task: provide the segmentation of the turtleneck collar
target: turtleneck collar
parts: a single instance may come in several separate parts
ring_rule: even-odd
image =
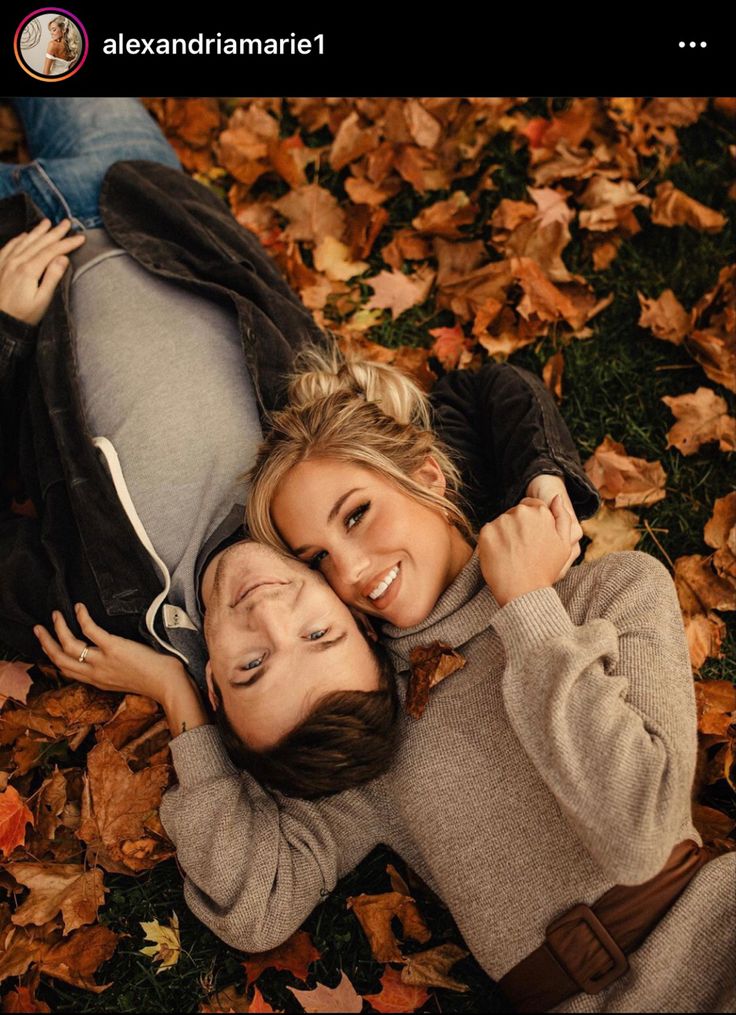
[[[410,628],[400,628],[388,623],[381,627],[381,638],[400,670],[408,668],[410,653],[416,646],[427,646],[437,641],[444,642],[457,649],[475,636],[489,627],[493,616],[501,608],[483,579],[477,548],[467,563],[441,596],[428,616],[420,623]]]

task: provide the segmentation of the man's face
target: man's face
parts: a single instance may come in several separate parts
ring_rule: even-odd
[[[204,633],[209,653],[206,674],[211,703],[216,707],[214,683],[232,727],[254,750],[267,749],[304,719],[321,696],[337,690],[377,690],[380,682],[376,659],[347,606],[338,598],[321,575],[300,562],[255,542],[243,541],[225,549],[211,560],[203,577]]]

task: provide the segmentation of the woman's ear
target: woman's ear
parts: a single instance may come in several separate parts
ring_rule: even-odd
[[[441,495],[445,494],[447,483],[446,478],[441,468],[436,460],[432,455],[428,455],[423,465],[412,474],[412,478],[426,487],[434,490]]]
[[[378,637],[370,618],[365,614],[353,607],[349,607],[350,611],[357,624],[368,641],[373,642],[378,642]]]

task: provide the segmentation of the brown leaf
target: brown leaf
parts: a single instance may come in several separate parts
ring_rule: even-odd
[[[598,232],[608,232],[622,226],[627,229],[633,208],[638,205],[648,207],[651,203],[651,198],[639,192],[632,180],[622,180],[616,182],[596,173],[590,180],[585,190],[578,199],[579,204],[586,210],[580,212],[579,223],[581,228]]]
[[[580,522],[585,535],[592,540],[585,552],[585,561],[592,561],[598,559],[608,553],[635,549],[642,535],[637,531],[638,519],[634,513],[625,509],[611,509],[603,502],[594,516]]]
[[[585,470],[591,480],[596,486],[602,498],[613,501],[614,507],[624,507],[642,504],[653,504],[666,496],[665,485],[667,477],[660,462],[651,462],[627,455],[624,446],[607,435],[584,465]]]
[[[360,125],[360,118],[358,112],[353,110],[340,124],[330,150],[329,161],[332,168],[337,171],[369,152],[377,148],[380,142],[380,130],[374,126],[366,128]]]
[[[98,908],[104,904],[103,872],[98,868],[86,869],[81,865],[66,864],[14,863],[7,868],[15,880],[29,888],[30,894],[12,917],[12,923],[22,926],[29,924],[41,925],[51,920],[61,911],[65,935],[81,926],[96,921]]]
[[[714,327],[695,330],[684,340],[687,350],[700,365],[710,379],[736,393],[736,328],[716,324]]]
[[[312,183],[292,190],[273,203],[273,207],[290,221],[283,233],[286,238],[317,243],[327,234],[341,240],[345,227],[345,214],[332,194],[317,184]]]
[[[357,258],[368,256],[371,252],[377,236],[387,221],[389,216],[385,209],[363,204],[361,205],[348,206],[347,213],[346,241],[350,249],[351,256]]]
[[[209,996],[206,1001],[201,1004],[199,1011],[203,1013],[244,1013],[250,1011],[257,1010],[269,1012],[273,1010],[270,1006],[264,1009],[253,1009],[248,1004],[246,992],[240,989],[238,984],[232,984]]]
[[[52,976],[76,987],[98,993],[105,990],[112,984],[98,985],[92,978],[99,965],[111,957],[116,947],[119,936],[108,928],[98,924],[91,927],[84,927],[52,946],[40,957],[40,973]]]
[[[439,201],[424,208],[412,221],[412,226],[420,233],[426,235],[436,235],[450,240],[460,238],[464,235],[460,230],[460,226],[472,224],[478,209],[471,201],[465,192],[461,190],[455,190],[448,199]]]
[[[406,123],[411,137],[420,147],[431,149],[436,147],[442,137],[442,125],[425,107],[419,99],[410,99],[405,102],[403,111]]]
[[[392,918],[397,917],[401,924],[404,937],[410,937],[422,942],[429,940],[431,933],[425,923],[412,897],[395,891],[371,895],[365,893],[349,897],[346,902],[347,908],[352,910],[359,921],[368,939],[373,957],[378,962],[404,962],[398,943],[391,926]]]
[[[401,188],[401,180],[393,175],[378,186],[368,179],[360,177],[348,177],[345,182],[345,188],[348,195],[355,204],[366,204],[370,206],[379,206],[389,199],[395,196]]]
[[[356,1013],[362,1010],[363,999],[355,990],[352,984],[343,971],[338,986],[331,988],[319,983],[313,990],[299,990],[290,986],[287,987],[294,995],[307,1013]]]
[[[704,530],[704,539],[707,545],[717,549],[725,546],[736,524],[736,490],[724,496],[716,499],[711,517],[705,525]]]
[[[691,315],[686,311],[671,289],[665,289],[658,298],[649,299],[641,293],[637,292],[641,308],[641,313],[637,324],[643,328],[650,328],[655,336],[676,345],[681,345],[692,325]]]
[[[377,275],[365,280],[375,293],[365,305],[365,309],[379,308],[391,310],[393,320],[412,307],[423,303],[427,298],[434,282],[435,272],[424,265],[409,277],[398,271],[382,271]]]
[[[51,776],[46,778],[39,789],[36,806],[36,831],[43,837],[53,841],[60,821],[62,813],[67,802],[67,785],[65,776],[57,767]]]
[[[462,369],[465,364],[471,357],[472,343],[464,335],[460,326],[456,325],[451,328],[446,327],[433,329],[429,332],[435,340],[430,351],[438,359],[445,370]]]
[[[163,788],[168,784],[169,766],[161,765],[132,773],[124,759],[109,741],[103,741],[90,751],[82,805],[82,820],[77,836],[88,845],[88,855],[91,860],[113,873],[128,873],[153,867],[156,863],[173,855],[174,851],[164,840],[156,856],[147,855],[142,858],[126,854],[124,849],[126,842],[139,840],[145,837],[145,830],[157,816]]]
[[[395,167],[402,177],[421,193],[427,190],[449,189],[451,182],[451,178],[446,168],[441,165],[436,154],[430,151],[410,144],[400,146],[394,157],[394,163]]]
[[[419,986],[434,986],[466,993],[469,987],[447,975],[452,966],[461,959],[467,956],[469,952],[449,942],[419,953],[413,953],[405,958],[406,965],[401,972],[401,978],[404,983]]]
[[[710,565],[710,558],[697,554],[682,556],[676,559],[674,578],[681,609],[691,614],[705,613],[709,610],[736,610],[736,584],[722,578],[715,573]]]
[[[552,393],[559,403],[562,399],[562,380],[564,369],[564,356],[561,350],[549,357],[544,366],[542,372],[543,381],[548,390]]]
[[[133,694],[126,694],[111,719],[95,731],[96,738],[98,742],[106,738],[118,749],[138,735],[151,724],[153,717],[160,713],[159,705],[152,699],[144,696]]]
[[[513,257],[510,259],[514,278],[519,282],[524,294],[517,307],[517,311],[523,318],[528,319],[533,315],[540,321],[553,321],[562,319],[575,327],[581,327],[585,319],[580,315],[573,302],[557,287],[548,279],[538,264],[527,257]]]
[[[705,844],[712,842],[716,839],[724,839],[730,836],[736,827],[736,822],[721,811],[693,801],[692,808],[693,821]]]
[[[402,370],[411,376],[425,392],[431,391],[437,379],[436,375],[427,364],[430,350],[418,347],[400,346],[394,350],[394,355],[391,362],[398,369]]]
[[[688,644],[691,665],[696,674],[707,658],[723,658],[721,646],[726,636],[726,626],[722,619],[713,611],[706,614],[698,613],[692,615],[688,613],[683,613],[683,621]]]
[[[13,925],[10,921],[9,907],[3,902],[0,926],[2,945],[0,952],[0,981],[12,976],[22,976],[32,963],[38,962],[49,946],[51,941],[60,935],[54,923],[48,924],[41,928],[20,928]]]
[[[15,848],[25,844],[25,828],[27,823],[34,823],[33,815],[16,789],[9,784],[0,796],[0,851],[6,857],[11,855]]]
[[[705,734],[720,734],[725,740],[727,733],[728,727],[736,721],[736,686],[729,680],[708,680],[694,682],[698,721],[698,732]]]
[[[719,450],[724,451],[736,451],[736,419],[727,414],[727,402],[710,388],[700,387],[695,392],[676,396],[665,396],[661,399],[670,409],[678,421],[667,433],[667,447],[675,446],[685,456],[693,454],[705,443],[712,441],[719,441]]]
[[[323,272],[330,281],[345,281],[365,271],[370,266],[364,261],[349,261],[350,252],[348,246],[328,235],[323,237],[316,246],[314,252],[314,264],[318,271]]]
[[[265,969],[272,968],[289,970],[298,979],[306,982],[308,975],[308,966],[321,958],[321,953],[314,947],[310,935],[302,930],[298,930],[283,944],[269,951],[248,956],[243,963],[246,977],[248,983],[253,983]]]
[[[51,1011],[50,1007],[44,1002],[35,997],[35,992],[38,986],[39,977],[37,971],[35,976],[31,976],[30,982],[19,986],[16,990],[12,990],[5,994],[2,1001],[2,1013],[47,1013]]]
[[[656,194],[651,207],[651,220],[654,224],[666,226],[688,225],[693,228],[708,232],[719,232],[726,224],[727,220],[725,216],[690,197],[675,187],[669,179],[657,184]]]
[[[383,1013],[402,1012],[413,1012],[426,1003],[430,996],[428,991],[422,986],[407,984],[401,979],[401,972],[388,966],[381,977],[382,989],[380,993],[371,995],[363,995],[364,999],[376,1010]]]
[[[33,684],[32,678],[27,674],[32,664],[25,663],[0,661],[0,710],[9,698],[26,705],[28,692]]]
[[[405,708],[407,713],[416,719],[420,718],[424,711],[428,702],[430,689],[451,674],[464,667],[466,660],[449,645],[443,642],[435,642],[429,646],[418,646],[410,652],[411,672],[406,693]]]

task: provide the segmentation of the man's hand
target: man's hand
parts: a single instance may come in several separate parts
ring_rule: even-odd
[[[558,476],[546,474],[541,474],[530,481],[526,490],[526,496],[532,498],[541,500],[549,506],[556,495],[560,496],[563,506],[569,514],[571,519],[570,546],[570,553],[567,559],[555,581],[562,579],[580,554],[580,542],[584,534],[569,497],[564,479]]]
[[[569,556],[571,520],[558,495],[554,497],[550,508],[539,499],[525,498],[519,504],[484,526],[479,532],[478,551],[482,573],[487,584],[500,606],[530,591],[553,585],[564,563]]]
[[[11,316],[32,325],[38,324],[50,304],[53,294],[69,263],[69,259],[65,255],[85,242],[86,237],[82,234],[65,236],[71,224],[69,219],[64,219],[53,229],[49,219],[44,219],[29,232],[21,234],[13,238],[0,249],[0,309]]]

